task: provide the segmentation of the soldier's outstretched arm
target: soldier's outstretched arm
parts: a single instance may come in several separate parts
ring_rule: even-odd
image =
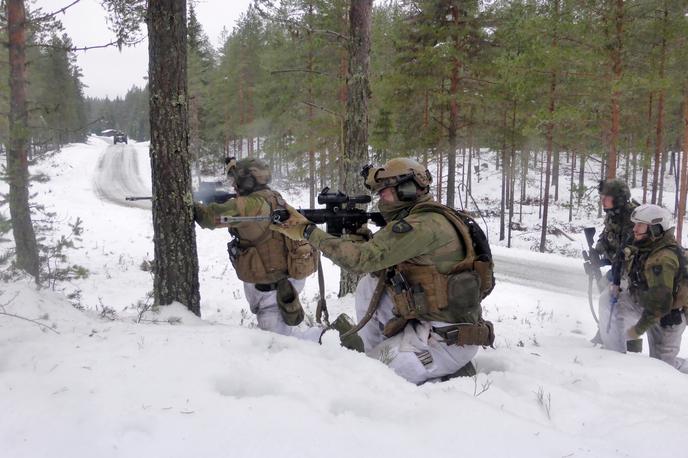
[[[403,220],[390,223],[375,234],[373,238],[366,242],[359,242],[347,240],[333,236],[317,228],[310,233],[308,240],[311,244],[336,264],[345,269],[357,273],[369,273],[390,267],[412,258],[430,253],[447,244],[447,238],[439,237],[435,232],[438,225],[427,220],[443,216],[428,213],[421,216],[410,216]],[[426,220],[421,223],[421,218]]]
[[[270,214],[270,207],[267,201],[261,197],[257,196],[241,196],[236,198],[232,198],[223,203],[213,203],[206,205],[194,202],[194,219],[202,228],[213,229],[220,227],[227,227],[234,224],[224,224],[220,222],[220,216],[227,216],[231,217],[242,216],[253,216],[266,215]]]

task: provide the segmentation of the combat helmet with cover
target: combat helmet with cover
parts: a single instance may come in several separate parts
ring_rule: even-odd
[[[415,200],[418,195],[418,189],[423,194],[428,193],[432,178],[430,172],[423,165],[412,159],[408,158],[395,158],[390,160],[381,167],[376,168],[367,164],[362,170],[361,175],[365,180],[364,184],[366,188],[375,193],[379,192],[383,189],[389,187],[393,187],[397,190],[397,195],[401,201],[408,201]]]
[[[246,158],[237,161],[233,156],[225,160],[225,171],[226,175],[229,179],[233,180],[239,194],[245,195],[258,190],[266,189],[271,179],[271,172],[269,166],[262,160],[255,158]]]
[[[631,198],[631,194],[629,186],[625,181],[615,178],[610,178],[612,179],[601,180],[598,187],[600,196],[609,196],[613,197],[613,209],[619,209],[629,202]]]

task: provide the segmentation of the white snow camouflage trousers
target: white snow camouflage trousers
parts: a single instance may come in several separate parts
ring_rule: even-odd
[[[291,336],[305,340],[318,342],[323,331],[323,328],[316,326],[314,327],[302,328],[298,326],[290,326],[285,323],[280,312],[277,302],[276,291],[263,292],[256,289],[254,284],[244,282],[244,291],[251,310],[256,316],[259,329],[272,332],[282,335]],[[302,279],[298,280],[289,278],[289,280],[299,294],[304,288],[306,280]]]
[[[415,326],[407,325],[402,332],[388,339],[381,333],[384,326],[393,316],[393,302],[390,296],[385,292],[375,313],[371,319],[358,333],[363,341],[367,355],[380,360],[389,366],[400,376],[413,383],[418,384],[454,373],[473,359],[478,350],[479,346],[465,346],[447,345],[443,343],[441,337],[432,331],[432,326],[438,327],[452,324],[441,322],[422,322]],[[358,321],[365,315],[378,280],[370,275],[366,275],[360,280],[355,293],[356,313]]]
[[[604,348],[615,351],[626,353],[627,330],[638,322],[642,313],[643,309],[632,297],[626,288],[621,291],[616,304],[611,305],[609,288],[605,288],[599,297],[599,329]],[[658,323],[647,330],[647,338],[650,357],[662,360],[684,373],[688,373],[688,361],[677,357],[681,344],[682,335],[686,327],[686,317],[682,315],[682,324],[662,328]]]

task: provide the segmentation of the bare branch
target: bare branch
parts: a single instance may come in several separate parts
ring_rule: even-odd
[[[301,103],[305,104],[305,105],[313,107],[321,110],[331,114],[337,117],[341,118],[340,114],[329,109],[312,103],[307,101],[301,101]]]
[[[49,330],[59,335],[60,333],[56,330],[51,327],[37,321],[24,317],[10,313],[6,312],[0,312],[0,315],[3,315],[16,318],[27,321],[31,322],[41,327]]]
[[[60,9],[46,15],[31,19],[32,22],[42,22],[53,18],[59,14],[67,12],[66,11],[66,10],[80,2],[82,0],[74,0],[73,2],[66,6]]]
[[[332,76],[331,74],[314,70],[302,69],[285,69],[283,70],[276,70],[269,72],[273,75],[283,73],[294,73],[296,72],[311,73],[328,76]]]

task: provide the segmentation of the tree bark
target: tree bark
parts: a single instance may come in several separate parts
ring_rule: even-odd
[[[624,6],[624,0],[613,0],[613,13],[614,37],[610,52],[611,68],[612,77],[611,84],[612,88],[611,101],[611,120],[610,143],[609,153],[607,163],[607,178],[616,178],[617,156],[618,140],[620,128],[620,105],[621,93],[619,86],[622,76],[623,69],[622,65]]]
[[[359,174],[361,167],[368,161],[368,101],[370,97],[369,76],[370,54],[370,40],[372,13],[372,0],[352,0],[349,12],[349,21],[350,31],[348,77],[347,82],[347,106],[345,124],[344,179],[343,190],[351,195],[366,193],[362,180]],[[341,273],[339,296],[353,292],[359,276],[345,272],[342,268]]]
[[[9,199],[10,214],[15,245],[17,266],[34,277],[37,283],[39,279],[39,259],[37,242],[31,218],[29,202],[29,176],[28,165],[29,133],[27,103],[26,50],[26,16],[24,0],[6,0],[9,46],[9,78],[10,100],[9,123],[9,145],[7,153],[7,166],[9,186]]]
[[[682,231],[686,210],[686,204],[688,192],[688,83],[684,83],[684,88],[682,114],[683,118],[682,154],[681,157],[680,175],[681,177],[680,182],[679,199],[676,234],[677,241],[681,244],[682,238]]]
[[[660,171],[664,172],[664,141],[663,137],[664,125],[664,98],[665,94],[664,89],[660,88],[659,90],[657,106],[657,121],[655,135],[655,153],[654,151],[655,162],[653,174],[653,184],[652,203],[662,205],[662,199],[663,189],[661,189],[663,181],[663,172],[660,176]],[[663,19],[662,36],[659,69],[659,77],[660,81],[664,79],[664,75],[666,55],[666,23],[668,19],[668,10],[665,5],[663,12]]]
[[[150,152],[152,174],[154,247],[155,256],[154,283],[154,298],[157,305],[166,305],[176,301],[185,305],[194,313],[200,316],[200,302],[197,255],[192,206],[188,127],[188,103],[186,61],[187,47],[186,0],[159,0],[148,4],[150,112],[150,128],[151,133]]]

